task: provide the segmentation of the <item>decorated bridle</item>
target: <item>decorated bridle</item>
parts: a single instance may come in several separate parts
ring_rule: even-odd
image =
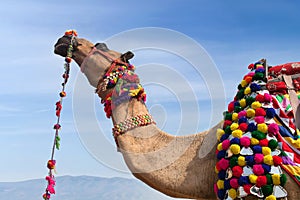
[[[47,166],[48,170],[49,168],[49,172],[48,175],[44,178],[46,179],[48,184],[47,185],[45,192],[43,195],[43,199],[45,200],[49,200],[52,194],[55,194],[55,190],[54,188],[56,183],[54,175],[55,169],[56,161],[54,158],[55,150],[59,150],[60,146],[60,140],[59,131],[61,127],[60,123],[60,119],[62,107],[63,98],[66,97],[65,87],[69,77],[70,68],[70,64],[72,60],[73,45],[75,41],[75,37],[77,36],[77,32],[74,30],[69,30],[65,32],[65,36],[71,37],[71,40],[67,50],[67,54],[65,58],[65,62],[64,67],[65,70],[62,76],[63,78],[62,89],[60,93],[59,94],[60,99],[56,103],[56,113],[57,119],[56,123],[53,128],[54,128],[55,132],[54,136],[54,140],[51,153],[51,157],[49,161],[48,159]]]

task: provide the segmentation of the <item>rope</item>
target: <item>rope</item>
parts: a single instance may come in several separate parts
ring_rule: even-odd
[[[52,194],[55,194],[55,188],[54,190],[55,184],[56,184],[54,175],[53,175],[55,171],[56,160],[54,159],[55,151],[55,150],[59,150],[60,146],[60,142],[59,131],[61,127],[60,122],[60,116],[62,108],[63,98],[66,97],[65,87],[69,77],[70,68],[70,64],[72,60],[73,45],[75,38],[77,34],[75,30],[69,30],[65,32],[65,36],[71,36],[71,41],[68,48],[67,53],[67,55],[65,59],[64,69],[65,69],[63,76],[62,90],[59,94],[60,98],[56,103],[56,113],[57,119],[56,123],[53,127],[55,131],[53,144],[51,153],[51,157],[49,161],[48,159],[47,166],[48,170],[49,168],[49,172],[45,179],[46,179],[48,183],[44,194],[43,195],[43,199],[45,200],[49,200]]]

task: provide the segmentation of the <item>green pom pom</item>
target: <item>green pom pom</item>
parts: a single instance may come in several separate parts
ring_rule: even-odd
[[[251,106],[251,105],[255,100],[255,98],[250,96],[246,98],[246,102],[247,106]]]
[[[255,73],[252,80],[254,81],[255,80],[263,80],[264,78],[264,74],[260,72],[256,72],[258,73]]]
[[[273,189],[272,185],[264,185],[266,186],[262,186],[262,191],[264,195],[264,196],[268,196],[272,194],[273,193]]]
[[[228,112],[225,112],[224,116],[224,120],[232,120],[232,114]]]
[[[266,174],[267,182],[268,185],[274,184],[273,183],[271,174]]]
[[[280,185],[283,186],[285,185],[287,180],[287,176],[284,174],[282,174],[280,178]]]
[[[255,139],[261,140],[266,138],[266,134],[263,133],[259,131],[253,131],[252,133],[252,137],[257,138]]]
[[[238,165],[238,157],[236,156],[234,156],[230,158],[230,162],[228,163],[230,163],[230,167],[233,168],[233,167]]]
[[[238,100],[242,99],[244,96],[244,89],[240,89],[237,93],[236,96]]]
[[[268,146],[273,152],[278,146],[278,142],[276,140],[272,139],[271,139],[268,144]]]
[[[243,110],[241,106],[235,106],[234,108],[234,112],[238,113],[239,112]]]
[[[226,132],[224,133],[231,134],[232,131],[231,130],[230,126],[227,126],[224,131]]]
[[[238,86],[238,90],[244,89],[243,88],[241,84],[240,83]]]

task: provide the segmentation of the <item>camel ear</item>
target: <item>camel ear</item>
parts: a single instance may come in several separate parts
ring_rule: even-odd
[[[127,64],[129,60],[134,57],[134,54],[130,51],[127,52],[121,55],[121,57],[120,57],[123,62],[127,62]]]
[[[109,50],[106,44],[104,43],[96,43],[95,46],[96,48],[105,52],[109,51]]]

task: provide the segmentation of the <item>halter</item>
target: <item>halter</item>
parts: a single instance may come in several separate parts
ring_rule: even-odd
[[[54,140],[52,148],[51,157],[49,161],[48,159],[47,166],[48,170],[49,168],[49,172],[45,179],[47,180],[48,184],[44,194],[43,195],[43,199],[45,200],[49,200],[52,194],[55,194],[55,190],[54,188],[56,183],[54,175],[55,169],[56,161],[54,158],[54,154],[56,149],[59,150],[60,146],[60,142],[59,131],[61,127],[60,123],[60,119],[62,107],[62,102],[64,97],[66,97],[65,86],[68,80],[69,76],[70,68],[70,64],[72,60],[73,45],[75,42],[75,38],[77,35],[76,31],[72,30],[69,30],[65,32],[65,36],[70,36],[71,38],[69,46],[67,51],[67,55],[65,58],[65,63],[64,65],[65,71],[62,77],[63,77],[62,89],[60,93],[59,92],[60,99],[56,103],[56,111],[57,121],[53,128],[54,128],[55,132]]]

